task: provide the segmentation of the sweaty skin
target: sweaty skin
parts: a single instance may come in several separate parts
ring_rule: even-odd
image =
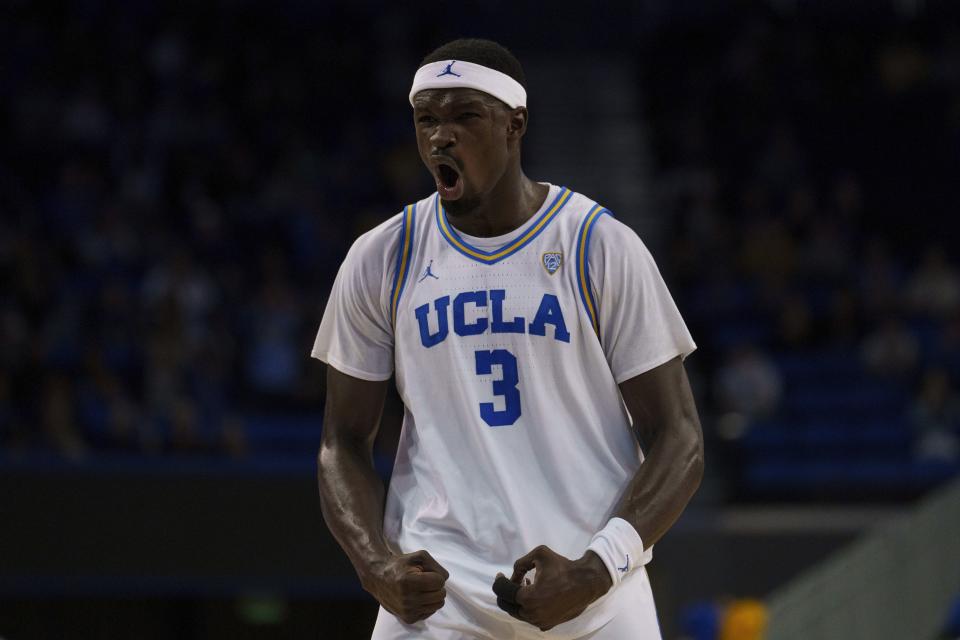
[[[372,382],[353,378],[328,366],[324,426],[318,460],[318,476],[322,511],[329,528],[350,559],[364,588],[386,609],[408,624],[424,619],[442,607],[446,594],[444,586],[448,572],[424,550],[403,555],[390,548],[383,535],[384,486],[373,466],[372,452],[387,389],[387,382]]]
[[[384,488],[372,465],[372,451],[388,383],[363,381],[328,366],[324,428],[318,460],[318,482],[323,514],[329,528],[350,559],[364,587],[388,610],[408,624],[429,617],[444,604],[447,571],[423,549],[406,555],[391,547],[383,536]],[[462,88],[425,90],[414,96],[414,119],[419,156],[442,188],[438,166],[444,163],[456,169],[460,182],[453,188],[442,190],[453,197],[442,202],[453,224],[466,234],[482,237],[502,235],[519,227],[542,206],[549,188],[524,176],[520,163],[520,143],[529,122],[526,107],[512,108],[482,92]],[[645,449],[646,459],[624,492],[615,514],[633,524],[647,547],[658,541],[676,520],[699,485],[703,468],[702,433],[685,371],[679,358],[622,383],[620,389]],[[516,561],[512,576],[490,576],[501,607],[515,617],[545,630],[578,615],[613,584],[603,563],[591,550],[578,559],[566,558],[541,545]],[[525,573],[537,567],[534,583],[523,585]]]

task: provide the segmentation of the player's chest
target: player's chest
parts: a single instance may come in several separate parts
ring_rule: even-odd
[[[489,339],[498,335],[507,340],[522,336],[569,343],[573,326],[577,323],[577,303],[573,265],[567,265],[568,257],[562,247],[552,248],[549,242],[541,242],[491,264],[472,259],[443,245],[427,243],[412,264],[408,288],[398,308],[396,330],[405,343],[431,349],[449,340]]]

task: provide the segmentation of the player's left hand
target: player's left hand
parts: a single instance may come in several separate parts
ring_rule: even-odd
[[[544,631],[576,617],[591,603],[607,592],[612,585],[612,581],[602,560],[591,550],[578,560],[572,560],[558,554],[542,544],[515,562],[512,577],[508,580],[504,574],[498,574],[493,584],[493,590],[497,597],[498,606],[515,618],[529,623]],[[533,581],[524,580],[524,576],[533,568],[537,569]]]

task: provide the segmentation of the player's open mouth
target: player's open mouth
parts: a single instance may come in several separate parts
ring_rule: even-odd
[[[459,199],[463,193],[463,182],[459,170],[451,164],[444,162],[440,162],[435,167],[435,176],[438,192],[443,200],[451,201]]]

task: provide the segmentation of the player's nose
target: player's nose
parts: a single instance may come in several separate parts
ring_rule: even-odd
[[[454,133],[451,126],[445,123],[440,123],[435,128],[430,137],[430,143],[433,149],[445,149],[455,144],[456,140]]]

